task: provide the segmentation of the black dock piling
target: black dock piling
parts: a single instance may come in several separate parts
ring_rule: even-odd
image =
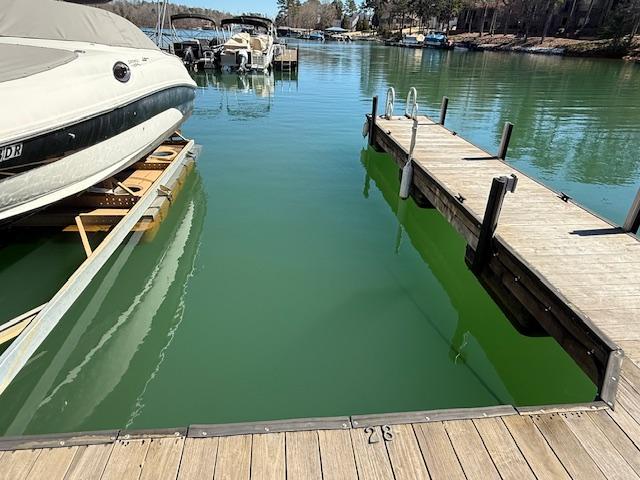
[[[501,142],[499,150],[497,157],[500,159],[505,160],[507,152],[512,132],[513,128],[513,124],[507,121],[504,126],[503,131]]]
[[[449,98],[445,96],[444,96],[442,100],[441,108],[440,111],[440,115],[439,124],[444,126],[446,117],[449,100]]]
[[[640,227],[640,189],[639,189],[628,213],[626,219],[624,223],[623,228],[626,232],[636,233]]]
[[[514,192],[517,184],[517,177],[513,174],[509,177],[505,176],[494,178],[492,182],[491,188],[484,215],[477,246],[470,259],[471,250],[467,248],[467,261],[471,260],[471,269],[476,273],[480,272],[488,260],[491,254],[491,245],[497,226],[504,198],[507,192]]]
[[[377,115],[378,101],[378,96],[374,96],[372,100],[372,111],[369,124],[369,145],[374,147],[375,143],[374,134],[376,122]]]

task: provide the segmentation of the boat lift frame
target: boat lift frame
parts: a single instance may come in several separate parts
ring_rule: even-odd
[[[94,250],[87,250],[83,237],[83,245],[88,256],[50,301],[0,326],[0,339],[8,340],[15,338],[0,358],[0,395],[4,392],[20,371],[105,264],[149,210],[155,206],[159,197],[170,197],[171,190],[166,186],[176,183],[187,166],[195,160],[202,148],[191,140],[187,140],[180,136],[185,142],[181,150],[147,191],[140,197],[132,208],[128,211]],[[81,236],[84,229],[79,228]]]

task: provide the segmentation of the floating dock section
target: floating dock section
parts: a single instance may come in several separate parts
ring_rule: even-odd
[[[288,71],[292,72],[298,70],[299,49],[285,46],[285,48],[275,56],[273,61],[275,69],[281,71]]]
[[[365,128],[371,146],[390,154],[402,171],[401,193],[412,194],[420,204],[436,208],[467,241],[466,263],[518,329],[525,334],[549,334],[557,340],[599,388],[599,397],[610,406],[614,405],[624,349],[640,354],[640,242],[634,233],[639,217],[638,206],[634,203],[625,226],[616,226],[574,202],[567,195],[552,190],[513,167],[505,161],[513,125],[505,124],[500,150],[494,154],[486,152],[445,127],[448,99],[444,97],[439,120],[418,115],[415,89],[411,91],[404,115],[393,116],[394,91],[389,92],[384,115],[377,116],[377,97]]]

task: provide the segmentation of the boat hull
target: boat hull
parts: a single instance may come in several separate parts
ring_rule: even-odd
[[[177,129],[189,115],[190,109],[172,107],[164,110],[141,122],[104,140],[48,163],[28,170],[0,181],[0,222],[15,218],[81,192],[121,171],[152,151]]]
[[[41,69],[33,74],[22,77],[14,76],[0,83],[0,100],[13,115],[0,118],[0,222],[6,223],[25,214],[80,192],[124,169],[151,151],[177,129],[191,113],[195,94],[195,84],[178,58],[156,50],[121,48],[75,42],[47,41],[48,52],[73,52],[74,57],[51,69]],[[15,49],[25,47],[32,50],[44,47],[43,40],[0,38],[0,47]],[[115,64],[125,61],[131,70],[130,79],[118,81],[113,70]]]

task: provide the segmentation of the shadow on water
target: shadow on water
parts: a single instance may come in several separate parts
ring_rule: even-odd
[[[100,428],[122,428],[134,421],[139,407],[144,404],[146,384],[139,382],[140,377],[152,379],[163,360],[164,354],[181,322],[185,306],[184,300],[195,265],[206,208],[200,176],[196,173],[191,176],[153,241],[147,243],[134,233],[127,243],[119,249],[35,354],[2,397],[11,398],[11,402],[4,401],[0,417],[0,429],[6,434],[43,433],[45,428],[47,432],[77,431]],[[135,369],[129,369],[132,363],[136,364]]]
[[[380,193],[398,220],[394,245],[388,246],[399,253],[406,241],[414,248],[445,291],[458,316],[454,326],[446,324],[450,321],[445,317],[431,316],[432,308],[424,311],[425,317],[450,346],[449,358],[452,363],[467,363],[477,377],[493,385],[503,385],[504,393],[499,397],[502,402],[518,404],[543,404],[549,400],[546,392],[557,392],[566,402],[579,401],[596,396],[595,387],[567,354],[555,345],[555,340],[548,338],[531,338],[520,335],[491,299],[464,262],[465,243],[436,209],[419,208],[413,200],[401,201],[398,195],[399,190],[398,167],[389,156],[369,149],[361,152],[361,161],[365,170],[363,196],[371,196],[372,184]],[[530,370],[550,372],[545,375],[527,375]],[[528,378],[527,382],[522,381],[523,376]]]

